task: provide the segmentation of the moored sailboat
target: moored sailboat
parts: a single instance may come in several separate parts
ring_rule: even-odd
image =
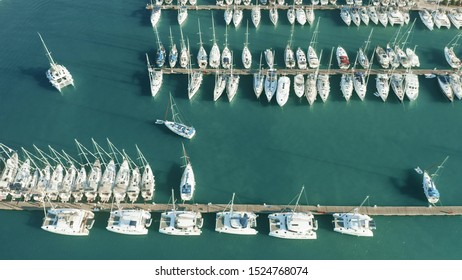
[[[194,127],[186,125],[183,120],[179,110],[175,102],[171,93],[170,94],[170,109],[172,116],[171,115],[171,120],[156,120],[156,124],[163,124],[169,129],[176,134],[180,136],[184,137],[188,139],[192,139],[197,131],[194,128]]]

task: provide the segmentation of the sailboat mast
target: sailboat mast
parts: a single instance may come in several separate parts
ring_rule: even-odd
[[[174,195],[174,191],[172,188],[172,205],[173,209],[171,210],[175,211],[175,200]]]
[[[433,178],[437,176],[438,176],[438,171],[439,173],[440,169],[442,169],[446,161],[448,160],[449,156],[447,156],[441,164],[437,167],[437,171],[430,176]]]
[[[185,43],[182,30],[181,25],[180,28],[181,42],[181,47],[183,50],[186,46],[185,45]]]
[[[235,194],[234,192],[232,197],[230,211],[232,213],[233,212],[233,208],[234,202]]]
[[[172,33],[171,26],[169,27],[170,37],[169,35],[170,43],[170,49],[174,48],[173,47],[173,38]]]
[[[363,52],[366,53],[368,47],[371,41],[370,41],[374,28],[372,28],[367,40],[364,48]]]
[[[246,35],[245,46],[248,46],[248,34],[249,36],[248,29],[248,20],[247,20]]]
[[[47,57],[51,65],[55,65],[56,64],[53,59],[50,52],[49,51],[40,33],[37,32],[37,33],[39,36],[45,50],[46,54]]]
[[[304,190],[304,186],[303,185],[300,193],[297,199],[296,204],[294,208],[294,212],[298,206],[299,202],[299,201]]]
[[[155,27],[155,30],[157,42],[159,48],[159,50],[161,45],[158,33],[157,27]]]
[[[329,75],[331,64],[333,55],[334,47],[332,47],[330,57],[328,68],[327,74]]]
[[[214,21],[213,12],[212,13],[212,23],[213,39],[213,44],[216,44],[216,40],[215,29]]]
[[[201,34],[200,20],[198,17],[198,27],[199,31],[198,33],[200,40],[200,47],[204,46],[203,45]]]

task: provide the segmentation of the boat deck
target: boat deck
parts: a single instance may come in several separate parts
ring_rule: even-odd
[[[426,206],[374,206],[364,207],[360,207],[360,213],[375,216],[441,216],[462,215],[462,206],[434,206],[430,207]],[[257,213],[270,213],[279,212],[287,208],[287,205],[246,204],[234,204],[234,211],[245,211]],[[316,215],[329,215],[335,213],[349,212],[357,206],[324,206],[319,205],[315,206],[298,206],[297,211],[309,211]],[[203,213],[215,213],[224,211],[228,205],[226,204],[215,204],[209,203],[207,204],[179,204],[177,208],[189,211],[197,211]],[[94,211],[102,211],[109,212],[111,209],[111,203],[53,203],[56,208],[76,208]],[[30,202],[2,201],[0,204],[0,210],[44,210],[41,202]],[[125,209],[143,209],[152,212],[163,212],[171,210],[171,204],[127,203],[122,203],[119,205]]]

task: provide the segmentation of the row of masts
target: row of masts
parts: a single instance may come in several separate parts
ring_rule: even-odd
[[[0,179],[0,200],[6,199],[43,201],[47,199],[51,201],[70,202],[93,201],[107,202],[112,198],[118,202],[128,201],[133,203],[137,201],[140,194],[144,201],[153,200],[155,181],[151,166],[136,145],[138,164],[133,161],[124,150],[119,150],[107,139],[109,152],[102,148],[96,141],[92,139],[93,151],[88,149],[76,140],[75,141],[79,154],[80,162],[63,150],[59,151],[48,145],[48,153],[34,145],[34,153],[22,148],[18,152],[0,143],[0,153],[4,166]],[[18,156],[21,151],[22,157]]]

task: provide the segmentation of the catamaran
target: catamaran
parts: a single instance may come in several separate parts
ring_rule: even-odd
[[[74,86],[74,81],[72,76],[65,66],[56,63],[53,59],[50,52],[49,52],[45,43],[39,32],[38,34],[45,50],[46,54],[50,64],[50,69],[47,70],[46,75],[52,85],[61,93],[61,89],[69,85]]]
[[[436,187],[435,180],[438,175],[438,172],[443,168],[444,164],[447,160],[450,157],[446,157],[444,161],[439,165],[436,172],[430,175],[426,170],[422,171],[419,167],[415,168],[415,171],[419,174],[423,175],[423,187],[425,195],[429,203],[434,204],[438,202],[440,198],[440,194],[437,188]]]
[[[314,218],[314,215],[310,212],[296,212],[299,202],[300,198],[304,190],[304,186],[302,189],[298,197],[295,205],[292,210],[276,213],[268,215],[270,231],[269,235],[275,237],[289,239],[316,239],[317,235],[315,231],[318,227],[317,222]]]
[[[175,205],[174,193],[172,188],[172,210],[162,213],[160,222],[159,231],[161,233],[170,235],[191,236],[197,236],[202,233],[201,229],[203,225],[203,220],[202,216],[200,212],[188,211],[177,211]]]
[[[445,27],[449,29],[451,25],[451,23],[446,13],[443,9],[439,8],[440,9],[437,9],[432,12],[432,16],[434,21],[435,26],[439,29],[442,27]]]
[[[376,228],[375,221],[369,216],[365,214],[360,214],[359,211],[362,206],[369,197],[368,195],[358,208],[355,208],[352,212],[344,213],[337,213],[333,214],[334,220],[333,219],[334,227],[334,231],[339,233],[352,235],[364,237],[373,237],[373,232]]]
[[[150,84],[150,86],[151,94],[154,98],[160,90],[163,80],[163,73],[161,68],[157,72],[155,69],[150,63],[149,58],[147,52],[146,54],[147,66]]]
[[[421,20],[424,24],[429,30],[433,30],[434,26],[434,22],[430,13],[427,9],[421,9],[423,10],[419,10],[419,13],[418,11]]]
[[[94,213],[90,211],[81,209],[69,209],[71,208],[56,209],[52,207],[52,208],[45,211],[45,216],[41,228],[46,231],[57,234],[76,236],[85,236],[89,235],[89,231],[92,227],[94,223]]]
[[[448,16],[448,17],[454,26],[458,29],[462,26],[462,10],[460,9],[454,9],[449,10],[447,14]]]
[[[255,213],[246,211],[234,211],[233,207],[235,194],[233,193],[232,199],[230,203],[230,210],[226,211],[227,207],[223,212],[218,212],[216,215],[216,220],[215,231],[222,233],[234,234],[245,235],[255,235],[259,232],[255,228],[257,225],[257,217],[258,217]]]
[[[157,119],[155,124],[163,124],[169,129],[173,132],[178,135],[186,138],[189,139],[193,138],[196,132],[196,130],[191,126],[186,125],[182,119],[182,117],[178,108],[175,102],[171,93],[170,94],[170,110],[172,115],[171,120],[161,120]]]
[[[212,40],[213,44],[210,53],[209,59],[209,63],[210,67],[217,69],[220,65],[220,56],[221,56],[219,48],[217,43],[216,40],[215,28],[214,23],[213,12],[212,15],[212,28],[213,34],[212,32],[213,38]]]
[[[392,27],[393,26],[396,25],[395,24],[403,26],[405,22],[404,19],[404,17],[402,13],[399,9],[391,7],[390,6],[388,13],[388,21]]]
[[[242,62],[245,69],[249,69],[251,66],[252,60],[252,56],[248,46],[248,20],[247,22],[246,35],[246,39],[244,45],[242,53]]]
[[[148,228],[151,224],[152,220],[151,215],[148,211],[144,210],[127,209],[125,210],[119,209],[110,212],[110,216],[108,220],[108,224],[106,228],[109,231],[116,233],[130,235],[144,235],[148,234]]]

